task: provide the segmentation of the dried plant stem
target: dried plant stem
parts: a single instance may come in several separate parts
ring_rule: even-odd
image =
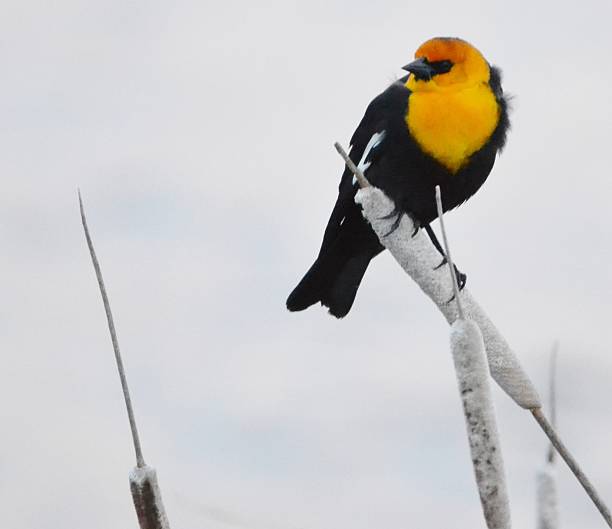
[[[354,163],[347,154],[341,145],[337,142],[333,144],[337,151],[343,158],[347,166],[353,173],[360,187],[362,188],[371,187],[369,182],[363,173]]]
[[[556,392],[556,364],[558,349],[558,342],[555,342],[551,353],[550,364],[549,388],[550,421],[553,428],[557,428]],[[548,453],[548,461],[553,464],[555,457],[555,451],[551,442]]]
[[[579,465],[565,446],[545,416],[541,408],[535,408],[530,411],[542,429],[546,434],[560,455],[574,474],[602,515],[608,526],[612,528],[612,518],[609,510],[602,500],[592,484]]]
[[[442,205],[440,186],[436,186],[436,204],[440,226],[442,233],[447,263],[449,268],[454,295],[457,304],[458,314],[460,319],[465,319],[463,309],[461,303],[460,296],[455,269],[451,255],[450,248],[445,228],[443,217],[444,215]]]
[[[113,347],[129,420],[136,457],[138,468],[145,467],[145,462],[143,457],[136,423],[121,355],[113,318],[107,293],[105,287],[100,266],[92,242],[87,223],[80,189],[78,193],[81,219],[90,254],[95,271],[99,287],[103,302]]]

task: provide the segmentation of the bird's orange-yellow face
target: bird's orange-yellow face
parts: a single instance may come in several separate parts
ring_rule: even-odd
[[[448,87],[452,89],[458,89],[462,87],[489,81],[490,73],[489,65],[481,53],[474,47],[466,41],[456,38],[434,38],[425,42],[417,50],[414,56],[417,60],[403,68],[413,72],[405,85],[412,91],[431,90],[443,90]]]
[[[471,155],[482,147],[489,139],[498,123],[500,111],[496,96],[489,85],[490,67],[480,52],[467,42],[456,38],[434,38],[421,45],[415,53],[417,59],[403,68],[411,73],[405,84],[410,91],[408,110],[405,120],[411,135],[423,150],[454,174],[468,163]]]

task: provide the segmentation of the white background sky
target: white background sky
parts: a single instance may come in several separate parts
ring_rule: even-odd
[[[611,293],[610,153],[612,136],[610,3],[606,2],[301,2],[5,2],[0,18],[0,100],[3,190],[0,196],[0,350],[0,509],[3,528],[133,528],[137,525],[126,478],[135,461],[104,315],[78,217],[76,187],[81,186],[112,302],[147,460],[157,468],[172,528],[342,529],[483,527],[449,350],[446,322],[387,254],[376,259],[367,274],[351,314],[338,322],[317,306],[299,315],[285,312],[284,299],[314,259],[335,194],[342,163],[331,145],[336,139],[346,143],[369,101],[394,79],[422,41],[435,35],[462,36],[479,47],[490,61],[503,67],[505,90],[515,95],[508,146],[479,195],[447,218],[456,261],[468,275],[468,286],[509,340],[536,384],[545,390],[548,352],[554,339],[559,338],[559,423],[565,440],[607,500],[612,504],[612,430],[609,313]],[[535,527],[535,473],[547,446],[532,417],[494,388],[515,527]],[[566,468],[558,469],[562,526],[599,529],[604,523]]]

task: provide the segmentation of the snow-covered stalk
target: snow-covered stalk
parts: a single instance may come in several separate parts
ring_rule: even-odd
[[[361,188],[354,200],[362,205],[364,215],[378,236],[381,242],[425,293],[430,297],[450,324],[458,318],[457,304],[448,302],[454,294],[452,284],[446,280],[448,270],[444,267],[439,267],[441,257],[422,230],[413,235],[415,225],[407,215],[402,215],[398,229],[392,230],[395,219],[386,217],[395,209],[394,203],[379,189],[371,186],[363,174],[357,169],[341,146],[336,142],[335,147],[347,165],[355,174]],[[482,309],[465,288],[459,293],[466,318],[476,322],[483,335],[491,375],[504,391],[522,407],[528,409],[540,406],[540,398],[535,388],[522,368],[517,358],[505,340]]]
[[[373,187],[359,189],[355,199],[363,208],[363,214],[370,223],[382,243],[404,269],[436,305],[450,324],[458,318],[458,311],[456,303],[448,303],[453,296],[453,287],[448,278],[448,266],[438,267],[442,258],[431,243],[424,230],[420,230],[413,238],[414,224],[407,215],[402,215],[399,226],[392,231],[394,219],[384,218],[394,210],[394,204],[380,189]],[[503,390],[523,408],[529,409],[541,406],[538,393],[520,364],[516,356],[490,319],[465,287],[459,295],[466,319],[474,321],[480,329],[483,335],[491,375]]]
[[[456,321],[458,316],[456,304],[448,302],[452,297],[452,287],[444,278],[444,267],[438,268],[440,256],[421,229],[413,238],[414,224],[406,214],[402,215],[398,227],[393,230],[394,218],[386,218],[395,208],[393,202],[379,189],[371,186],[364,176],[365,186],[360,182],[361,189],[356,194],[355,201],[362,206],[364,216],[372,226],[380,241],[390,252],[396,260],[436,305],[450,324]],[[506,341],[486,314],[467,289],[463,288],[460,295],[466,318],[476,323],[483,336],[490,373],[499,386],[521,407],[528,409],[592,500],[604,518],[608,526],[612,528],[612,518],[609,510],[542,412],[540,398],[534,386]],[[334,146],[346,161],[347,155],[337,142]]]
[[[473,321],[459,319],[451,325],[451,347],[459,389],[465,416],[468,438],[475,475],[485,520],[489,529],[510,529],[511,521],[503,461],[490,389],[488,368],[482,336],[478,327]]]
[[[436,202],[440,226],[442,233],[446,257],[459,317],[451,326],[451,348],[460,395],[464,410],[468,439],[475,476],[485,519],[488,529],[511,529],[511,519],[502,454],[489,381],[489,371],[482,334],[475,323],[465,319],[459,290],[444,221],[440,187],[436,185]]]
[[[556,449],[585,490],[602,515],[608,526],[612,528],[612,517],[609,509],[599,495],[597,491],[579,465],[564,444],[544,414],[541,408],[535,408],[530,410],[533,416]]]
[[[111,309],[100,267],[89,231],[80,190],[78,194],[81,220],[104,306],[108,325],[129,420],[136,457],[137,465],[130,474],[130,487],[139,522],[140,529],[169,529],[169,526],[162,501],[155,471],[152,467],[146,465],[143,456],[140,441],[126,377]]]

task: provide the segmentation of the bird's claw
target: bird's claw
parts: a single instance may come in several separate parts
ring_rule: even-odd
[[[455,270],[458,288],[459,292],[463,290],[466,284],[467,280],[467,275],[458,270],[456,266],[455,265]]]
[[[447,260],[445,255],[439,265],[435,266],[433,270],[437,270],[439,269],[446,264],[447,264]]]
[[[463,290],[466,284],[467,280],[467,275],[459,270],[455,265],[453,265],[455,273],[458,288],[459,292]],[[445,256],[439,265],[435,266],[433,270],[438,270],[448,262]],[[448,303],[452,302],[455,298],[455,294],[446,302]]]
[[[396,209],[394,209],[388,214],[378,218],[378,220],[388,220],[395,217],[398,213]]]

